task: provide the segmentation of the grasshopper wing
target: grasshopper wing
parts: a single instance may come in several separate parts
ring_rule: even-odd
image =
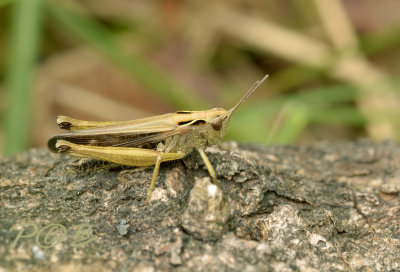
[[[109,147],[115,146],[134,147],[139,147],[143,145],[148,145],[153,146],[165,139],[174,135],[186,133],[188,127],[182,128],[173,119],[174,113],[134,120],[111,125],[91,128],[79,130],[57,135],[49,139],[48,143],[48,147],[52,152],[57,152],[56,144],[58,140],[65,140],[76,144]]]

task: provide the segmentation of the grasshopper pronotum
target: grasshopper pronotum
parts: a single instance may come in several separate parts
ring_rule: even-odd
[[[107,121],[103,122],[78,120],[63,116],[58,116],[57,123],[61,129],[71,130],[69,132],[54,136],[48,140],[48,147],[52,152],[66,153],[73,156],[103,160],[122,165],[137,166],[155,166],[146,201],[149,200],[154,189],[161,162],[175,160],[183,158],[195,149],[199,152],[215,184],[218,185],[215,172],[204,151],[206,147],[220,142],[228,127],[233,113],[268,77],[267,76],[256,82],[234,107],[227,111],[221,108],[215,108],[204,111],[182,111],[129,121]]]

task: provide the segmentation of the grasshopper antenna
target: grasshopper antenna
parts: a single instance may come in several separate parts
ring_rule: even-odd
[[[253,84],[253,85],[247,92],[239,101],[236,105],[229,110],[229,116],[231,116],[234,111],[244,102],[245,102],[252,93],[270,76],[267,74],[260,80],[259,80]]]

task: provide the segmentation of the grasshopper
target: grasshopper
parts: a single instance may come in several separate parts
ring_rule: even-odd
[[[83,121],[64,116],[58,116],[57,123],[61,129],[69,130],[69,132],[53,136],[48,142],[48,148],[52,151],[58,153],[65,153],[73,156],[108,161],[116,164],[141,167],[154,166],[151,184],[148,190],[146,201],[149,201],[155,186],[161,162],[181,159],[196,149],[200,154],[214,183],[219,186],[214,169],[204,151],[207,146],[219,143],[226,132],[233,112],[267,79],[267,75],[255,83],[233,108],[227,111],[221,108],[215,108],[203,111],[181,111],[129,121]]]

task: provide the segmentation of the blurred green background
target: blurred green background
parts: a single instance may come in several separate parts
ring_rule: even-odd
[[[254,82],[268,73],[270,77],[250,99],[235,113],[227,139],[268,144],[307,143],[320,140],[338,140],[368,137],[375,140],[400,139],[400,0],[365,0],[229,0],[222,1],[184,0],[81,0],[77,1],[27,0],[0,0],[0,154],[9,154],[25,150],[33,146],[44,146],[48,138],[58,132],[56,116],[61,114],[80,119],[103,120],[127,120],[179,110],[201,110],[213,107],[230,108]]]

